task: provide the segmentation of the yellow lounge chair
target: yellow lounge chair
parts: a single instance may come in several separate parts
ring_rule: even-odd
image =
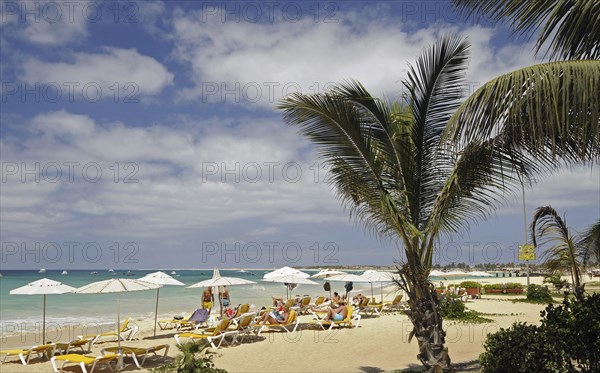
[[[36,355],[40,357],[44,356],[49,359],[53,356],[56,346],[54,343],[44,344],[45,345],[34,346],[28,349],[16,349],[4,350],[0,351],[0,355],[5,355],[1,362],[4,363],[8,357],[14,356],[18,356],[20,360],[23,365],[27,365],[31,359],[32,355]]]
[[[231,320],[227,319],[223,319],[216,327],[206,329],[206,332],[202,333],[186,333],[176,334],[174,337],[178,345],[180,345],[183,343],[182,339],[187,337],[187,342],[198,339],[203,339],[209,342],[213,348],[218,349],[221,345],[225,337],[225,333],[227,329],[231,323]],[[218,345],[214,344],[217,340],[219,341]]]
[[[189,320],[192,315],[189,316],[182,319],[171,319],[159,320],[157,323],[160,329],[163,330],[173,328],[177,328],[178,330],[181,326],[189,323]]]
[[[242,336],[240,342],[243,342],[244,337],[252,333],[256,327],[256,312],[250,312],[243,315],[238,319],[238,323],[235,325],[232,324],[233,328],[230,327],[224,334],[233,336],[231,344],[236,344],[238,336]]]
[[[111,362],[118,361],[119,355],[115,354],[112,354],[95,357],[76,354],[68,354],[66,355],[61,355],[52,357],[51,361],[54,372],[62,372],[62,370],[67,363],[70,363],[78,365],[81,367],[83,373],[88,373],[85,365],[91,365],[90,373],[94,371],[96,365],[104,363],[108,365],[109,369],[112,371],[113,369],[110,365]],[[57,366],[56,360],[64,362],[59,369]]]
[[[317,307],[324,303],[324,302],[326,298],[325,296],[319,296],[316,300],[313,306]]]
[[[120,338],[124,341],[131,341],[137,332],[138,330],[138,326],[129,326],[130,318],[127,318],[122,324],[118,332],[112,331],[99,334],[94,334],[82,336],[78,336],[78,338],[83,339],[95,338],[94,342],[98,341],[101,337],[115,337]]]
[[[356,321],[355,327],[358,328],[361,318],[358,312],[354,312],[354,306],[347,306],[347,313],[346,317],[342,320],[338,321],[330,320],[327,321],[323,320],[315,320],[310,323],[312,324],[316,324],[320,326],[324,329],[332,330],[334,326],[342,326],[351,328],[353,325],[352,321]]]
[[[93,337],[91,338],[77,339],[66,343],[58,342],[56,344],[56,349],[59,354],[64,355],[68,354],[72,348],[81,348],[82,352],[86,353],[91,351],[91,347],[97,338]],[[87,350],[83,347],[87,345]]]
[[[130,354],[134,362],[139,369],[141,369],[148,356],[158,356],[157,352],[164,349],[163,357],[167,356],[170,346],[166,344],[162,345],[159,345],[146,348],[139,347],[121,346],[121,350],[122,354],[126,356]],[[106,352],[117,353],[120,347],[110,347],[101,350],[102,354]],[[143,357],[140,363],[139,361],[139,357]]]
[[[287,322],[283,324],[268,324],[262,325],[258,330],[257,335],[260,336],[262,332],[265,328],[279,328],[289,333],[295,332],[298,326],[299,322],[297,316],[297,312],[290,309],[288,317]],[[287,327],[293,327],[291,330]]]
[[[404,308],[404,307],[401,302],[401,301],[404,295],[400,294],[396,296],[392,302],[385,302],[382,307],[382,311],[394,311],[399,310]]]
[[[309,296],[303,298],[299,306],[295,306],[291,308],[295,310],[301,315],[304,314],[311,309],[311,303],[310,305],[311,297]]]

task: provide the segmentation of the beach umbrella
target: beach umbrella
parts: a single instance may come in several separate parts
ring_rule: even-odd
[[[45,278],[38,280],[30,283],[24,286],[9,291],[11,295],[43,295],[43,316],[42,339],[41,343],[45,345],[45,331],[46,309],[46,295],[70,293],[74,292],[76,288],[63,284],[63,283]]]
[[[335,275],[328,278],[330,281],[345,282],[352,282],[365,283],[369,282],[369,280],[365,278],[355,274],[346,274],[348,273],[341,275]],[[349,292],[346,288],[346,296],[347,298]]]
[[[327,269],[324,269],[309,277],[316,278],[327,278],[336,275],[340,275],[345,274],[345,272],[337,270]]]
[[[487,272],[479,271],[474,271],[468,273],[469,276],[480,277],[494,277],[493,275]]]
[[[296,275],[303,278],[308,278],[311,276],[310,275],[306,273],[287,266],[283,267],[268,273],[264,274],[263,279],[268,279],[273,277],[277,277],[287,275]]]
[[[440,271],[436,270],[432,270],[429,275],[429,277],[444,277],[445,273],[445,272]]]
[[[255,284],[256,282],[239,278],[233,277],[222,277],[218,268],[214,268],[213,273],[213,278],[199,282],[189,286],[186,288],[195,288],[212,287],[227,286],[244,285]],[[222,316],[222,302],[219,296],[220,309],[220,313]]]
[[[158,288],[162,286],[157,284],[147,282],[134,279],[120,278],[115,278],[107,280],[90,283],[79,288],[74,292],[82,294],[98,294],[117,293],[117,323],[116,327],[118,343],[119,354],[121,354],[121,339],[119,334],[120,322],[120,293],[148,290]],[[121,368],[123,366],[122,355],[120,355],[117,368]]]
[[[159,271],[158,272],[154,272],[146,275],[138,280],[164,286],[165,285],[170,285],[181,286],[185,285],[185,284],[175,279],[171,276],[163,272]],[[157,316],[158,312],[159,296],[160,287],[158,287],[156,297],[155,317],[154,330],[154,336],[156,336]]]
[[[345,274],[345,272],[334,270],[327,268],[329,269],[324,269],[318,272],[318,273],[311,276],[309,277],[316,278],[323,278],[327,279],[327,278],[332,276],[337,275]],[[331,291],[332,293],[331,286],[329,289],[330,295],[330,299],[332,296]]]
[[[367,270],[360,276],[369,280],[371,287],[371,296],[373,299],[373,283],[380,283],[381,289],[381,302],[383,302],[383,283],[388,282],[393,282],[393,274],[388,272],[382,272],[374,270]]]
[[[274,282],[288,284],[301,284],[314,285],[318,285],[318,283],[311,280],[306,277],[301,273],[299,274],[290,274],[277,276],[273,276],[268,278],[263,278],[263,281],[268,282]],[[289,298],[288,291],[290,287],[286,286],[286,297]]]

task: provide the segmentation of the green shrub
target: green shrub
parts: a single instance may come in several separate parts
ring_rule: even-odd
[[[481,372],[486,373],[515,372],[582,372],[587,373],[600,372],[600,294],[592,294],[581,301],[565,298],[562,305],[556,306],[550,303],[541,314],[542,318],[540,326],[515,323],[508,329],[501,328],[499,332],[489,335],[484,345],[485,352],[480,355]]]
[[[515,323],[508,329],[502,328],[497,332],[488,336],[484,344],[485,351],[479,357],[482,373],[521,373],[542,372],[568,372],[563,366],[563,353],[554,342],[548,339],[542,328],[534,325],[528,325],[524,323]]]
[[[523,285],[519,283],[507,283],[503,285],[503,288],[508,289],[523,289]]]
[[[465,313],[465,306],[463,302],[452,297],[444,297],[440,302],[440,312],[442,317],[450,319],[459,319],[463,317]]]
[[[548,304],[553,303],[553,299],[548,288],[545,286],[530,284],[527,289],[527,300],[532,301],[538,303],[543,303]]]
[[[152,370],[155,373],[227,373],[227,370],[216,368],[213,361],[214,353],[207,351],[208,344],[197,344],[192,342],[188,342],[178,346],[182,354],[178,355],[173,361]]]
[[[461,289],[462,288],[476,288],[481,289],[481,287],[482,287],[480,283],[473,281],[465,281],[460,284]]]
[[[439,308],[441,316],[445,319],[456,320],[471,323],[482,323],[491,322],[492,320],[485,318],[481,316],[482,314],[476,311],[472,310],[468,310],[458,296],[446,296],[440,300],[439,304]]]
[[[593,294],[579,301],[566,298],[561,305],[556,306],[551,304],[542,313],[542,327],[546,329],[548,336],[564,350],[569,358],[565,362],[570,371],[587,372],[585,373],[600,372],[600,294]]]
[[[487,284],[482,287],[486,290],[491,290],[502,289],[502,285],[500,284]]]

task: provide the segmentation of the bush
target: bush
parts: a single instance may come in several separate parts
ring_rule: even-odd
[[[202,345],[190,342],[178,346],[182,354],[178,355],[173,362],[168,363],[152,370],[155,373],[227,373],[227,370],[216,368],[213,361],[213,353],[206,350],[208,346],[207,344]]]
[[[568,372],[563,366],[563,355],[561,350],[554,342],[548,339],[542,328],[534,325],[528,325],[524,323],[515,323],[508,329],[502,328],[497,332],[488,336],[484,344],[485,351],[479,357],[482,373],[504,373],[508,372],[515,373],[546,372]]]
[[[465,306],[463,302],[452,297],[446,297],[441,300],[439,305],[440,307],[440,313],[443,318],[454,319],[459,319],[463,317],[465,313]]]
[[[592,294],[581,301],[565,299],[561,306],[549,305],[542,313],[542,327],[546,329],[550,338],[560,345],[569,358],[565,363],[571,371],[590,372],[600,372],[600,294]]]
[[[542,303],[549,304],[554,302],[549,290],[546,286],[537,285],[533,284],[530,284],[527,289],[527,300],[537,303]]]
[[[476,288],[481,289],[481,284],[477,282],[473,281],[465,281],[460,284],[461,289],[462,288]]]
[[[519,283],[507,283],[503,285],[503,288],[508,289],[523,289],[523,285]]]
[[[515,372],[582,372],[587,373],[600,372],[600,294],[594,294],[585,298],[581,301],[565,299],[561,305],[557,306],[550,304],[541,313],[541,326],[529,325],[522,323],[515,323],[508,329],[501,329],[496,333],[489,335],[484,345],[485,352],[480,355],[481,372],[486,373]]]

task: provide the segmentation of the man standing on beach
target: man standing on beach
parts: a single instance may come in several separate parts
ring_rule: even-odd
[[[212,288],[210,287],[206,287],[208,288],[203,291],[202,300],[202,308],[204,308],[208,310],[208,314],[210,315],[214,300],[214,296],[212,292]]]

